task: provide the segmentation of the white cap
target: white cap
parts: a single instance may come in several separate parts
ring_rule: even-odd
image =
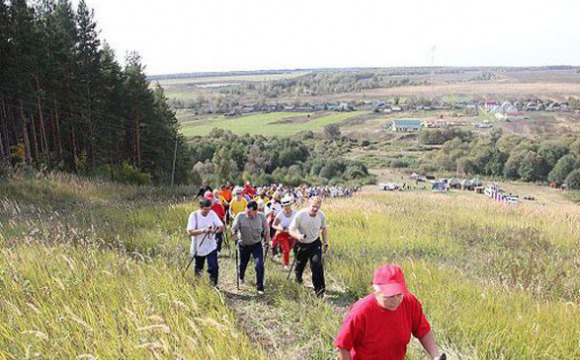
[[[293,203],[294,201],[293,197],[289,195],[287,195],[282,198],[281,203],[283,205],[289,205]]]

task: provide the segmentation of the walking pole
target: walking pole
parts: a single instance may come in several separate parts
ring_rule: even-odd
[[[234,240],[235,245],[236,249],[235,257],[236,263],[236,277],[237,289],[239,292],[240,288],[240,279],[239,260],[239,248],[238,243]]]
[[[296,255],[295,255],[292,263],[288,271],[287,276],[287,280],[291,279],[290,278],[290,276],[295,265],[296,261]]]
[[[264,263],[266,263],[267,258],[270,246],[269,242],[265,239],[263,238],[264,247],[263,251],[264,255],[263,257],[264,259]]]
[[[295,265],[297,258],[297,245],[298,244],[294,245],[293,250],[294,254],[294,258],[289,270],[288,271],[287,276],[287,280],[291,279],[290,278],[290,276]]]
[[[194,260],[196,255],[197,251],[194,251],[194,253],[191,258],[185,269],[182,273],[183,277],[184,276]],[[201,246],[208,237],[210,233],[206,233],[202,239],[199,245],[200,248]],[[194,250],[198,250],[196,249],[194,248]]]

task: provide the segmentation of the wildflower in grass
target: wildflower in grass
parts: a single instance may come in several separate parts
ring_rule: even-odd
[[[28,334],[33,335],[38,338],[41,339],[45,340],[49,340],[49,339],[48,335],[40,331],[36,330],[28,330],[20,332],[23,334]]]

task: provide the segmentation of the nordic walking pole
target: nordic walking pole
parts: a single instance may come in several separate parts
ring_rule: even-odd
[[[291,279],[290,278],[290,276],[297,260],[297,246],[296,244],[293,248],[294,252],[294,258],[292,263],[288,271],[287,276],[287,280]]]
[[[290,276],[295,265],[297,259],[295,255],[292,263],[288,271],[287,276],[287,280],[291,279],[290,278]]]
[[[189,268],[193,262],[195,258],[197,251],[197,246],[193,249],[195,250],[188,264],[182,274],[184,277],[186,273]],[[208,237],[210,233],[206,233],[202,239],[199,245],[200,248],[201,246]]]
[[[236,249],[235,258],[236,262],[235,267],[236,265],[236,277],[237,289],[239,292],[240,288],[240,279],[239,260],[239,247],[237,241],[236,242],[234,238],[234,242]]]

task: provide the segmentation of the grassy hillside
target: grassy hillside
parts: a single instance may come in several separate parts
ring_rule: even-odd
[[[259,346],[250,343],[225,303],[222,294],[205,282],[182,276],[189,242],[184,236],[184,221],[192,207],[188,202],[173,204],[184,189],[173,192],[155,189],[124,187],[78,180],[72,177],[56,177],[49,179],[9,182],[0,184],[0,296],[3,304],[0,308],[0,359],[46,358],[71,359],[244,359],[265,357]]]
[[[328,200],[322,205],[328,219],[331,248],[325,259],[328,295],[324,302],[313,297],[312,289],[288,281],[278,259],[266,261],[266,296],[258,297],[253,288],[253,267],[248,268],[248,284],[236,290],[233,248],[226,249],[220,260],[220,291],[179,271],[187,259],[188,240],[182,235],[188,212],[193,209],[189,188],[173,190],[125,187],[85,181],[69,177],[53,177],[49,179],[20,180],[0,183],[0,228],[2,235],[0,263],[0,295],[5,305],[0,308],[0,358],[14,359],[40,357],[74,358],[253,359],[333,359],[332,341],[350,304],[368,292],[374,268],[382,263],[393,262],[403,265],[409,286],[422,302],[441,346],[455,359],[576,359],[580,357],[578,338],[580,331],[580,270],[576,264],[580,254],[580,212],[577,205],[564,201],[540,206],[524,203],[510,207],[471,193],[432,194],[427,192],[385,193],[367,192],[350,199]],[[412,343],[409,359],[424,359],[416,341]]]

